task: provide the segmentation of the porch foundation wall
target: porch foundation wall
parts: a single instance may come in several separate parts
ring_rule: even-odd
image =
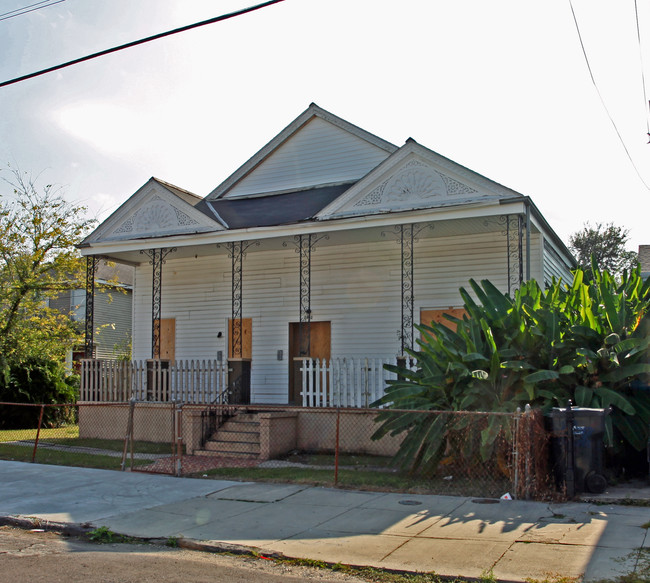
[[[79,438],[110,439],[124,440],[127,436],[130,404],[86,404],[80,403],[79,410]],[[174,427],[173,408],[167,403],[154,403],[148,404],[138,403],[134,409],[133,428],[133,440],[157,443],[172,443],[174,436]],[[182,435],[184,443],[190,446],[198,447],[200,443],[201,421],[200,411],[183,411]],[[198,424],[193,420],[198,416]]]
[[[314,452],[333,452],[336,448],[336,433],[337,411],[329,409],[290,409],[286,411],[258,411],[260,426],[260,460],[277,458],[294,450]],[[339,449],[341,453],[390,456],[396,454],[404,436],[385,436],[374,442],[371,437],[378,427],[374,420],[377,414],[373,411],[348,409],[341,409],[339,421]],[[114,439],[126,439],[129,416],[129,404],[99,403],[79,405],[79,433],[81,438]],[[134,412],[134,440],[158,443],[171,443],[173,438],[173,409],[169,404],[161,403],[142,404],[137,403]],[[204,407],[182,406],[182,436],[186,451],[189,455],[201,447],[202,422],[201,415]]]
[[[259,413],[260,429],[260,460],[266,460],[271,459],[285,454],[293,450],[297,449],[298,436],[297,431],[299,414],[295,412],[291,411],[287,412]]]
[[[379,426],[374,420],[377,414],[373,411],[348,409],[341,409],[339,423],[339,453],[392,456],[397,452],[404,436],[385,436],[378,440],[374,441],[370,438]],[[333,452],[336,448],[336,410],[302,410],[298,413],[297,450],[319,452]]]

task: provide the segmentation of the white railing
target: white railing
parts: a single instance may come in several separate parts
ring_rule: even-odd
[[[142,401],[174,401],[184,403],[206,404],[216,402],[227,403],[228,371],[227,363],[215,360],[180,360],[176,361],[146,360],[127,362],[108,360],[81,360],[81,377],[80,400],[90,402],[125,402],[133,398]]]
[[[384,395],[387,380],[397,378],[396,374],[388,371],[384,368],[384,364],[397,365],[397,357],[381,358],[361,358],[303,359],[301,368],[302,378],[302,405],[306,407],[350,407],[365,408]]]

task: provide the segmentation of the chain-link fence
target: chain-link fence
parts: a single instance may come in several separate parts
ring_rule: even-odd
[[[508,493],[514,498],[536,499],[558,497],[550,477],[547,448],[548,436],[539,410],[508,414],[436,411],[406,411],[345,408],[322,408],[218,405],[212,406],[132,401],[128,403],[102,403],[67,405],[24,405],[0,403],[0,458],[5,459],[185,475],[212,476],[227,479],[288,481],[353,488],[488,497],[496,497]]]

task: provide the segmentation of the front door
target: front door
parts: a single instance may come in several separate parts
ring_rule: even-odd
[[[300,358],[331,359],[331,321],[322,322],[312,322],[308,325],[303,322],[303,330],[310,330],[309,339],[303,338],[301,347],[300,328],[300,323],[289,323],[289,404],[296,405],[302,405],[302,379],[300,370],[301,366]]]

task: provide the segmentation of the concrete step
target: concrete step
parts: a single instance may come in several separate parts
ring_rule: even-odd
[[[236,455],[257,456],[260,452],[260,446],[259,442],[231,441],[226,441],[210,439],[204,444],[203,449],[212,452],[217,452],[232,455]]]
[[[227,419],[197,453],[204,452],[211,454],[218,454],[230,457],[241,457],[249,459],[258,457],[260,453],[260,424],[255,413],[239,413]]]
[[[193,455],[203,455],[210,456],[208,455],[216,456],[246,460],[254,460],[259,457],[259,453],[247,452],[236,452],[224,451],[208,449],[198,449],[194,451]]]
[[[255,443],[259,444],[260,440],[260,435],[259,431],[242,431],[230,429],[224,429],[220,429],[209,438],[209,441],[238,442]]]

